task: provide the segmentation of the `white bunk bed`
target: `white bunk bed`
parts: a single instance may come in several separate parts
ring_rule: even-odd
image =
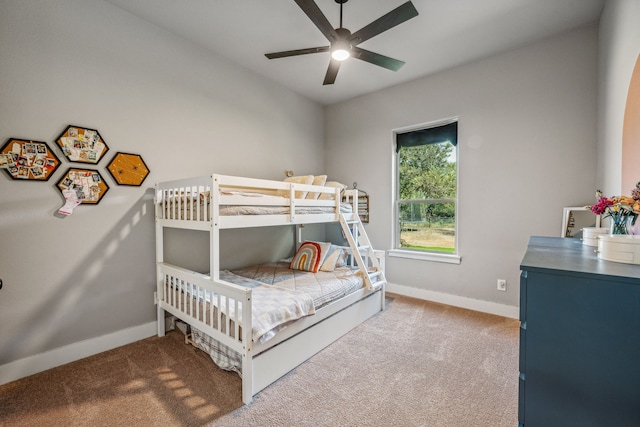
[[[385,289],[384,252],[372,248],[358,215],[356,190],[341,191],[335,187],[298,184],[291,182],[255,179],[214,174],[206,176],[155,184],[157,287],[154,297],[157,307],[159,337],[165,334],[165,311],[241,355],[242,399],[245,404],[251,403],[253,396],[322,349],[384,308]],[[348,242],[349,265],[359,270],[364,286],[356,291],[316,309],[315,313],[291,322],[267,342],[253,340],[251,326],[243,329],[242,325],[253,325],[252,306],[254,289],[229,282],[225,271],[221,276],[219,238],[221,229],[305,224],[339,222]],[[164,227],[206,231],[210,236],[210,274],[205,275],[164,262]],[[319,193],[319,198],[304,198],[307,192]]]

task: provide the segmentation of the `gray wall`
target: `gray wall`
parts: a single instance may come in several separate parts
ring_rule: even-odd
[[[322,107],[187,43],[100,0],[12,0],[0,2],[0,142],[12,137],[46,141],[53,147],[55,139],[69,123],[98,129],[111,149],[97,167],[111,188],[97,206],[79,206],[71,217],[59,218],[54,214],[64,201],[55,184],[71,164],[66,159],[48,182],[12,181],[4,172],[0,173],[0,276],[5,282],[0,294],[0,364],[155,320],[154,291],[155,260],[152,195],[150,188],[158,181],[215,173],[282,179],[286,168],[301,173],[323,173],[324,139]],[[279,250],[291,242],[291,233],[282,237],[279,230],[268,229],[226,238],[230,245],[222,262],[237,265],[265,253],[263,245],[242,243],[272,240]],[[116,186],[105,167],[117,151],[141,154],[152,172],[141,188]],[[190,256],[184,246],[181,254],[201,267],[201,255]]]
[[[460,265],[388,258],[388,280],[405,286],[517,306],[518,265],[529,235],[559,235],[562,207],[591,203],[596,182],[596,145],[597,27],[586,28],[325,109],[152,26],[98,0],[12,0],[0,2],[0,143],[13,136],[52,142],[71,123],[99,129],[112,150],[98,166],[112,189],[98,206],[80,206],[70,218],[60,219],[53,214],[64,203],[54,184],[71,164],[65,161],[49,182],[16,182],[0,173],[0,276],[6,284],[0,292],[0,364],[154,320],[154,236],[150,188],[154,182],[211,172],[279,179],[286,168],[299,173],[329,173],[331,178],[349,184],[355,181],[371,195],[371,223],[366,226],[376,248],[391,249],[392,191],[392,129],[458,116],[460,120]],[[616,80],[629,76],[638,51],[638,34],[630,20],[639,13],[633,0],[608,0],[600,46],[609,59],[599,61],[606,73],[600,77],[601,124],[615,105],[624,101],[621,88],[609,99],[608,86],[629,86]],[[228,236],[224,263],[231,266],[264,256],[264,245],[246,243],[269,241],[284,252],[291,235],[274,229]],[[141,153],[152,172],[141,188],[118,187],[106,172],[106,164],[117,151]],[[599,161],[598,182],[613,182],[608,164],[615,161],[616,149],[609,140],[616,127],[614,114],[600,134],[599,154],[613,160]],[[168,255],[191,261],[194,269],[206,269],[206,256],[188,254],[178,246]],[[494,290],[497,277],[510,281],[507,294]]]
[[[637,21],[640,14],[640,0],[607,0],[600,22],[599,94],[598,171],[597,178],[598,186],[608,195],[629,194],[630,188],[621,188],[622,145],[623,123],[625,109],[631,76],[640,51],[640,26]],[[637,172],[640,181],[640,165]]]
[[[392,156],[393,146],[392,130],[453,117],[459,117],[459,253],[463,259],[460,265],[387,257],[387,279],[393,283],[425,290],[513,306],[518,306],[519,264],[530,235],[560,236],[563,207],[583,205],[592,202],[596,179],[597,27],[591,26],[427,77],[326,108],[327,149],[326,160],[328,173],[345,183],[358,182],[358,186],[370,193],[371,215],[367,230],[375,247],[387,249],[392,247],[393,192]],[[496,278],[508,279],[507,293],[496,291]],[[350,162],[355,158],[355,168]]]

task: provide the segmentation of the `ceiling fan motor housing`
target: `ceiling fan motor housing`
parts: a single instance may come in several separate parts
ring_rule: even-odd
[[[342,28],[336,28],[335,30],[338,36],[338,40],[349,40],[352,34],[350,30],[340,27]]]

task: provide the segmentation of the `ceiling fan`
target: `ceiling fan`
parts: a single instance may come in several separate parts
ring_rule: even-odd
[[[361,43],[414,17],[419,14],[410,0],[354,33],[342,26],[343,4],[349,0],[334,0],[340,4],[340,28],[334,28],[313,0],[294,0],[328,40],[331,45],[264,54],[267,58],[271,59],[325,52],[331,52],[331,59],[322,85],[334,84],[341,62],[350,57],[350,56],[393,71],[400,69],[405,62],[363,49],[357,46]]]

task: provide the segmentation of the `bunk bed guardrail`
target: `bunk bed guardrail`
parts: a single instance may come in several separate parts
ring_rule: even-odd
[[[195,223],[206,223],[211,221],[222,228],[234,228],[258,226],[281,225],[285,223],[306,223],[339,221],[339,213],[347,214],[349,218],[357,217],[357,190],[346,190],[341,192],[339,188],[220,175],[216,175],[177,180],[156,184],[156,218],[163,221],[164,226],[193,228]],[[245,206],[248,205],[269,208],[287,208],[268,215],[255,215],[260,217],[248,221],[238,214],[222,215],[218,209],[211,209],[211,206],[224,207]],[[342,200],[343,194],[351,207],[348,212],[344,211]],[[318,198],[305,198],[306,193],[319,193]],[[202,229],[207,229],[207,225],[202,224]],[[189,221],[188,225],[181,221]]]
[[[213,281],[210,277],[179,267],[161,262],[158,266],[158,291],[155,295],[156,302],[162,309],[179,318],[183,319],[187,318],[192,326],[205,330],[214,338],[225,345],[240,353],[250,352],[251,348],[251,328],[242,328],[241,325],[251,325],[251,289],[246,288],[223,280]],[[159,321],[158,328],[162,327]]]

